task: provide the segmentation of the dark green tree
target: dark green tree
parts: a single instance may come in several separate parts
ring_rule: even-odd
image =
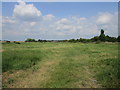
[[[105,30],[101,29],[101,33],[99,37],[99,40],[104,42],[105,40],[105,36],[104,31]]]
[[[90,39],[92,40],[90,41],[94,42],[99,41],[99,37],[97,36],[94,37]]]
[[[87,39],[81,38],[80,37],[79,42],[81,42],[85,43],[90,42],[90,39]]]
[[[36,42],[35,39],[29,38],[24,41],[26,42]]]
[[[70,39],[69,42],[78,42],[74,39]]]
[[[117,41],[120,42],[120,36],[118,36]]]
[[[107,35],[106,38],[106,40],[107,42],[111,42],[111,37]]]
[[[38,39],[38,42],[42,42],[42,40]]]

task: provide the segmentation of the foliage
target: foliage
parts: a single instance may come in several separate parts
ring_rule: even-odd
[[[78,42],[74,39],[70,39],[69,42],[75,42],[73,43]]]
[[[104,31],[105,30],[101,29],[101,33],[99,37],[99,40],[105,42],[105,36]]]
[[[10,43],[10,41],[6,41],[6,43]]]
[[[44,40],[38,39],[38,42],[47,42],[47,40]]]
[[[113,37],[111,37],[107,35],[105,38],[106,41],[111,42],[117,42],[117,38]]]
[[[20,44],[20,42],[18,42],[14,41],[15,44]]]
[[[108,36],[105,36],[104,31],[105,30],[101,29],[101,34],[98,36],[96,36],[90,39],[86,39],[82,38],[76,40],[74,39],[69,40],[69,42],[84,42],[82,43],[91,42],[106,42],[104,41],[109,42],[118,42],[116,41],[120,42],[120,35],[118,38],[114,37],[111,37],[107,35]]]
[[[101,29],[101,32],[99,36],[96,36],[90,39],[80,38],[81,39],[77,39],[63,40],[44,40],[38,39],[37,43],[38,42],[75,42],[73,43],[80,42],[84,43],[91,42],[120,42],[120,36],[117,37],[119,38],[113,37],[111,37],[107,35],[107,37],[104,33],[104,31],[105,30]],[[28,38],[26,41],[27,42],[35,42],[35,39]]]
[[[24,41],[26,42],[35,42],[35,39],[29,38],[26,40]]]
[[[99,37],[98,36],[96,36],[90,39],[92,40],[90,41],[95,42],[99,41]]]
[[[117,41],[120,42],[120,36],[118,36]]]
[[[75,42],[73,43],[80,42],[84,43],[91,42],[101,42],[99,41],[104,42],[120,42],[120,37],[119,35],[116,39],[116,37],[112,37],[104,34],[104,30],[102,29],[101,28],[101,32],[99,36],[95,36],[90,39],[81,38],[79,39],[73,39],[75,38],[68,40],[45,40],[39,39],[36,41],[35,39],[29,38],[24,41],[27,42]],[[6,41],[5,39],[6,43],[10,43],[10,41]],[[19,44],[21,43],[15,42],[13,43]],[[5,43],[4,42],[4,44],[5,44]]]

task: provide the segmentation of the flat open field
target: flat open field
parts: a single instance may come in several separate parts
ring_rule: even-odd
[[[120,73],[118,71],[118,64],[119,66],[118,57],[118,44],[111,43],[102,43],[98,44],[92,43],[78,43],[58,42],[48,42],[44,43],[34,42],[35,43],[27,42],[28,43],[23,42],[20,44],[16,44],[12,43],[8,44],[3,44],[2,52],[3,58],[3,87],[14,88],[88,88],[115,87],[120,87],[119,84],[120,82],[118,78],[118,74],[120,77]]]

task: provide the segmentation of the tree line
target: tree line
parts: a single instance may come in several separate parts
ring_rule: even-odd
[[[104,30],[102,29],[101,28],[101,32],[99,36],[96,36],[90,39],[80,38],[81,39],[77,39],[63,40],[43,40],[39,39],[37,40],[30,38],[26,39],[25,42],[84,42],[82,43],[91,42],[120,42],[120,36],[116,37],[111,37],[107,35],[104,34]]]

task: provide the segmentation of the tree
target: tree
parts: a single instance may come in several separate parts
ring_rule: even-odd
[[[115,37],[111,37],[107,35],[105,38],[106,41],[111,42],[117,42],[117,38]]]
[[[78,42],[74,39],[70,39],[69,42]]]
[[[120,42],[120,36],[118,36],[117,41]]]
[[[92,40],[90,41],[94,42],[99,41],[99,37],[97,36],[94,37],[90,39]]]
[[[6,43],[10,43],[10,41],[6,41]]]
[[[81,42],[85,43],[90,42],[90,39],[87,39],[81,38],[80,37],[79,42]]]
[[[104,42],[105,40],[105,36],[104,31],[105,30],[101,29],[101,33],[99,37],[99,40]]]
[[[38,42],[42,42],[42,40],[38,39]]]
[[[24,41],[26,42],[35,42],[35,39],[29,38],[26,40]]]
[[[106,38],[106,41],[111,42],[111,40],[110,36],[107,35],[105,38]]]

